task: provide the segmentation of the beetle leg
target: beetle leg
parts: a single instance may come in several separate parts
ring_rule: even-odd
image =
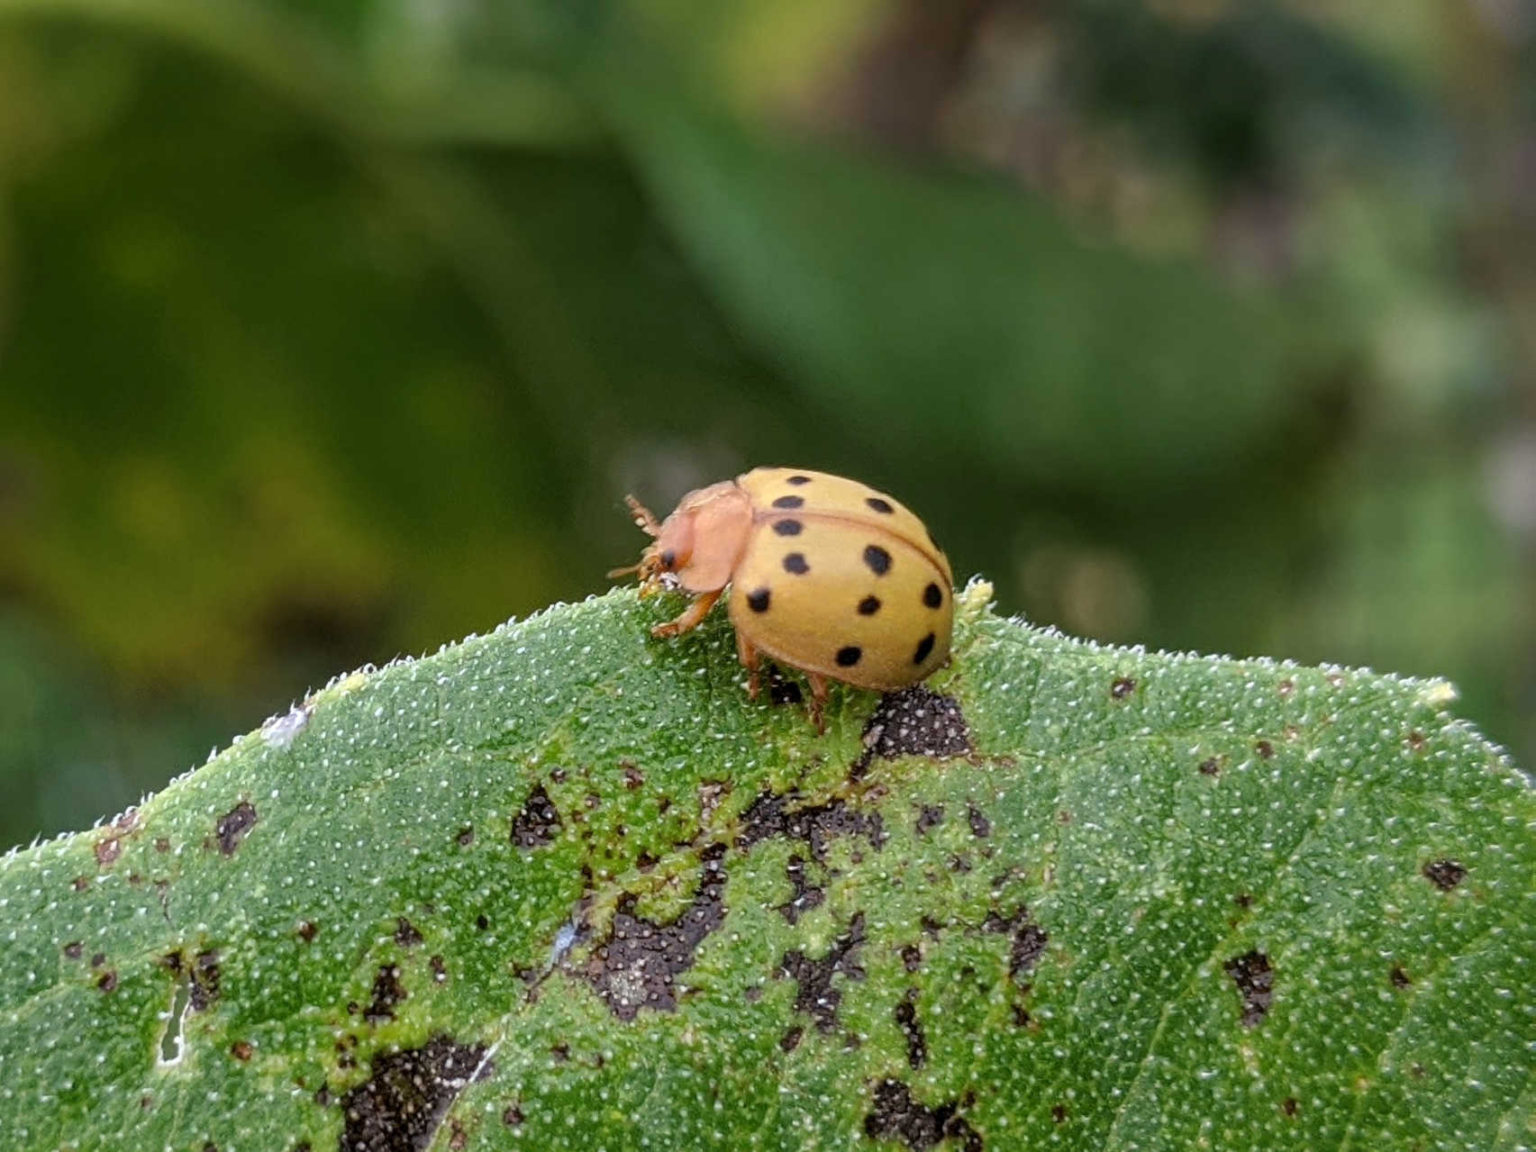
[[[825,718],[824,713],[828,692],[826,677],[814,672],[806,672],[811,692],[810,718],[816,726],[819,735],[825,734]]]
[[[625,499],[630,510],[635,524],[650,536],[655,537],[660,533],[660,525],[652,513],[632,495],[627,495]]]
[[[664,638],[676,636],[692,630],[700,624],[720,597],[723,590],[717,590],[700,593],[679,616],[670,621],[654,626],[651,630],[653,636]]]
[[[756,700],[759,694],[760,684],[760,653],[743,635],[739,629],[736,632],[736,642],[739,661],[748,672],[748,691],[749,699]]]

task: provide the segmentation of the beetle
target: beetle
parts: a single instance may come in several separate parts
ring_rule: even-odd
[[[812,470],[765,467],[687,493],[663,522],[632,496],[626,498],[636,525],[653,538],[636,565],[609,573],[614,577],[638,572],[643,596],[665,587],[677,587],[694,598],[680,616],[651,628],[655,637],[676,637],[698,626],[729,587],[728,610],[751,699],[758,697],[761,656],[805,673],[811,689],[811,717],[822,732],[828,679],[885,692],[921,681],[948,660],[953,624],[953,590],[950,564],[921,520],[895,499],[854,480]]]

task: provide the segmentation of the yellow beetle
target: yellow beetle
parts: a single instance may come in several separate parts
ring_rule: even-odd
[[[699,625],[729,585],[735,589],[728,603],[740,660],[749,673],[749,695],[757,698],[761,655],[805,673],[811,687],[813,719],[821,731],[828,678],[885,692],[921,681],[946,661],[950,648],[953,617],[952,573],[947,560],[920,519],[897,501],[854,480],[809,470],[760,468],[687,494],[662,523],[632,496],[627,499],[638,526],[653,537],[639,564],[610,575],[640,574],[643,595],[671,583],[696,597],[682,615],[651,630],[658,637],[677,636]]]

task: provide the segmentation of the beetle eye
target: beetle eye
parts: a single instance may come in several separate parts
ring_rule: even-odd
[[[661,553],[659,558],[661,566],[666,570],[670,571],[675,567],[676,561],[676,552],[670,548]]]

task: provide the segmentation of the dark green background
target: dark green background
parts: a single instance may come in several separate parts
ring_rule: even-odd
[[[641,545],[620,501],[631,490],[663,512],[684,489],[766,462],[838,470],[891,490],[927,518],[961,576],[985,573],[1005,610],[1116,642],[1354,664],[1455,680],[1468,714],[1528,765],[1536,758],[1536,127],[1536,31],[1513,4],[1124,2],[788,0],[469,4],[336,0],[318,4],[0,0],[0,795],[0,846],[82,824],[120,808],[338,671],[415,652],[590,591]]]

